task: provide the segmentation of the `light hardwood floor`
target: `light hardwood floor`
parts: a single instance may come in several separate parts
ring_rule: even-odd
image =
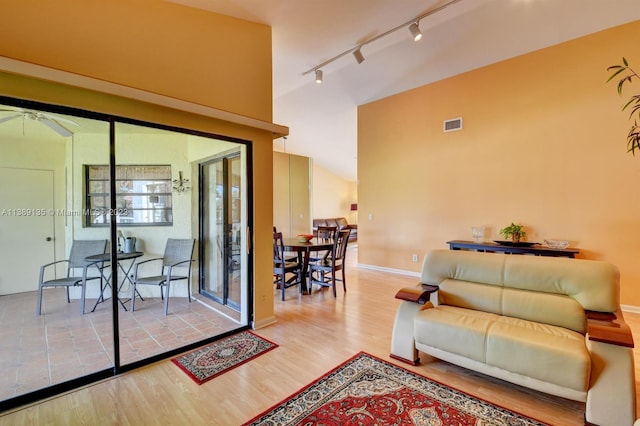
[[[478,397],[553,425],[583,425],[584,404],[549,396],[512,385],[422,355],[422,365],[413,367],[388,358],[393,320],[398,301],[393,296],[400,287],[417,283],[417,278],[357,268],[357,249],[351,247],[348,254],[347,295],[339,288],[337,298],[333,298],[329,289],[315,292],[311,295],[299,296],[294,288],[290,289],[284,302],[275,297],[277,324],[255,331],[260,335],[279,344],[278,348],[199,386],[168,360],[26,407],[1,415],[0,425],[35,424],[40,425],[75,424],[106,425],[239,425],[272,406],[360,351],[364,351]],[[633,329],[636,342],[640,342],[640,314],[625,314]],[[636,364],[640,356],[640,351],[635,350]],[[636,384],[640,383],[636,373]]]

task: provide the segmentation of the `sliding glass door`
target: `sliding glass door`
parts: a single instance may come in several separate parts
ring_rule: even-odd
[[[246,192],[241,150],[234,150],[204,163],[200,165],[201,199],[200,206],[202,251],[201,256],[201,292],[222,305],[241,314],[244,294],[242,285],[246,278],[246,255],[243,249],[246,245],[246,217],[245,196]]]
[[[247,297],[251,293],[246,250],[250,200],[250,145],[243,141],[229,141],[212,135],[84,111],[2,97],[0,108],[0,175],[2,179],[0,213],[0,302],[0,355],[4,361],[0,366],[0,411],[69,390],[188,350],[248,327],[251,307]],[[188,241],[193,248],[191,278],[172,283],[170,291],[157,285],[136,285],[136,279],[163,274],[162,263],[152,260],[165,257],[170,241]],[[68,289],[60,286],[69,272],[81,278]],[[209,281],[202,280],[201,271],[216,271]],[[68,272],[66,260],[81,263]],[[93,261],[83,282],[83,265]],[[201,173],[207,173],[206,186],[202,185]]]

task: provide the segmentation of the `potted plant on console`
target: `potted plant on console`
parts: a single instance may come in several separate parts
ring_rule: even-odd
[[[525,239],[526,233],[523,226],[512,222],[508,227],[502,228],[499,232],[501,236],[516,243],[520,242],[520,241]]]

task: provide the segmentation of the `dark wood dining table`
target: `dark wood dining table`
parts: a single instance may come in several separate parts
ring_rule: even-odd
[[[333,241],[329,240],[314,238],[307,242],[302,242],[297,238],[283,238],[284,251],[296,252],[298,256],[298,262],[302,264],[302,280],[301,284],[303,293],[307,292],[311,289],[307,289],[307,278],[310,255],[311,252],[325,251],[333,249]]]

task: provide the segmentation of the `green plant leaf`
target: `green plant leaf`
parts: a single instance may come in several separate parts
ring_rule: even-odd
[[[630,67],[626,57],[622,57],[622,65],[611,65],[606,70],[612,73],[607,80],[607,83],[615,79],[616,77],[621,76],[617,83],[617,89],[618,95],[621,95],[626,82],[632,83],[634,78],[640,78],[640,75]],[[636,118],[627,135],[627,152],[635,156],[636,150],[640,151],[640,128]],[[640,94],[635,94],[630,97],[622,107],[622,111],[629,109],[629,118],[631,121],[635,117],[640,118]]]
[[[624,105],[622,108],[622,110],[624,110],[630,105],[635,102],[633,98],[631,99],[625,104]]]
[[[636,113],[640,114],[640,102],[639,104],[636,100],[635,103],[635,104],[631,109],[629,117],[631,119]],[[633,102],[631,101],[628,103],[630,104]]]
[[[638,150],[640,151],[640,132],[639,127],[637,121],[635,121],[628,135],[627,148],[627,152],[631,152],[635,157],[635,151]]]
[[[626,70],[626,68],[623,68],[619,66],[616,66],[615,68],[620,68],[615,72],[608,78],[607,83],[611,81],[613,79],[618,75]],[[614,67],[610,67],[610,68],[614,68]]]

